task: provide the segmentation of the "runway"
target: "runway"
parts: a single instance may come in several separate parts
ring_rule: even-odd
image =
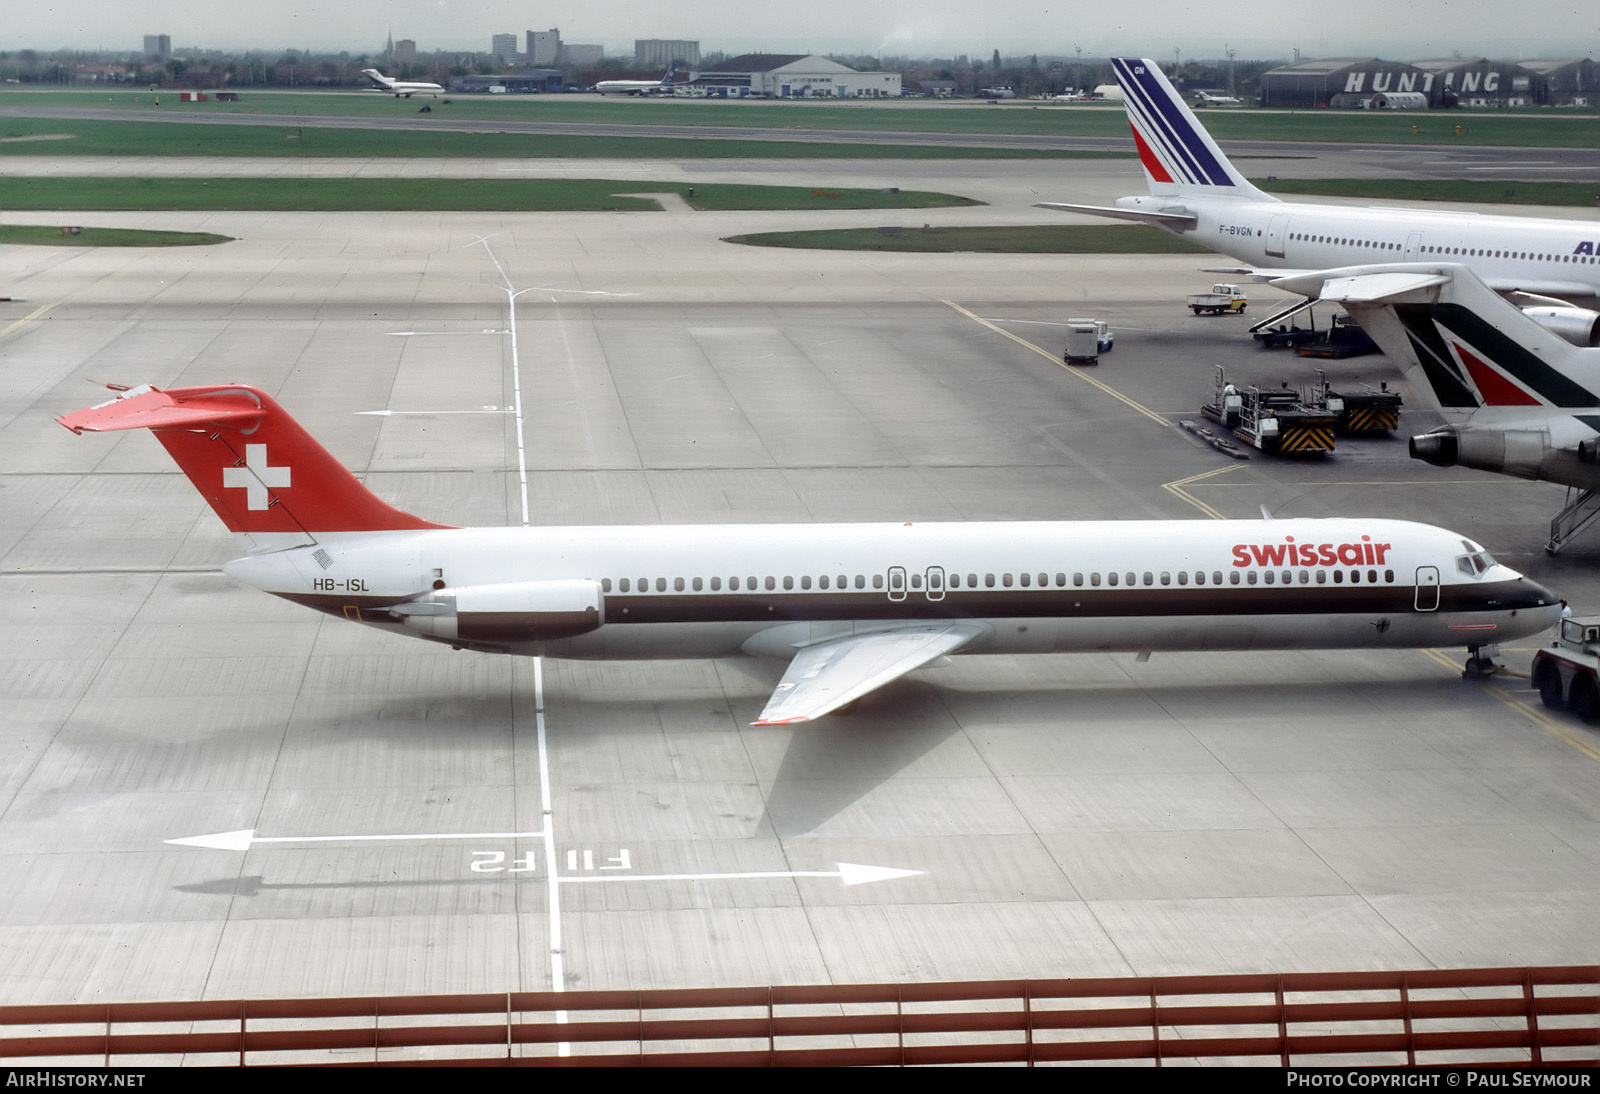
[[[93,224],[222,232],[237,242],[204,249],[0,249],[0,287],[27,300],[0,306],[0,699],[0,1000],[16,1003],[1595,963],[1600,932],[1600,731],[1543,709],[1520,676],[1463,682],[1458,651],[959,657],[872,695],[855,714],[782,730],[749,726],[781,672],[763,661],[602,664],[519,661],[401,641],[232,586],[217,567],[236,552],[227,534],[148,435],[69,435],[52,418],[105,397],[89,380],[167,385],[246,381],[265,387],[386,500],[447,524],[520,521],[506,284],[516,300],[531,522],[538,524],[1259,516],[1398,515],[1455,528],[1570,599],[1580,613],[1600,609],[1600,536],[1551,559],[1540,550],[1562,490],[1408,461],[1403,439],[1434,421],[1411,394],[1400,438],[1344,444],[1320,462],[1229,461],[1170,424],[1194,414],[1217,363],[1243,383],[1309,378],[1291,359],[1258,352],[1238,318],[1193,318],[1181,298],[1211,281],[1194,258],[776,252],[721,243],[725,235],[817,225],[814,213],[624,214],[74,214]],[[992,201],[987,209],[918,212],[917,221],[1038,223],[1031,200],[1100,200],[1138,187],[1099,164],[827,164],[827,183],[947,189]],[[1092,372],[1061,367],[1062,322],[1082,313],[1111,320],[1118,344]],[[1344,384],[1397,379],[1380,357],[1331,364]],[[754,182],[818,177],[782,163],[718,167]],[[839,213],[825,227],[881,224],[885,213]],[[1526,672],[1532,646],[1505,651],[1509,669]]]

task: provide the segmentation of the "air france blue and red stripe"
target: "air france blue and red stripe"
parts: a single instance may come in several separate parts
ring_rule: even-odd
[[[1235,172],[1157,66],[1148,59],[1119,58],[1112,61],[1123,95],[1143,167],[1154,183],[1176,185],[1180,190],[1191,187],[1232,189],[1253,194],[1254,188]]]

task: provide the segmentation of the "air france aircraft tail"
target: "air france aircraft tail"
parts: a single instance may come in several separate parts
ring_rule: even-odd
[[[1238,197],[1256,201],[1278,200],[1252,186],[1230,162],[1155,63],[1147,59],[1113,59],[1113,65],[1124,96],[1125,106],[1151,196],[1160,197]]]
[[[375,496],[263,390],[240,385],[159,389],[145,385],[122,391],[116,398],[63,417],[60,423],[77,433],[150,428],[230,531],[247,538],[254,547],[314,539],[318,533],[431,529],[444,527],[401,512]]]
[[[1556,551],[1600,514],[1600,368],[1600,315],[1585,309],[1553,304],[1524,310],[1506,300],[1466,267],[1458,264],[1400,264],[1339,269],[1277,278],[1272,285],[1344,306],[1418,389],[1432,393],[1447,427],[1410,439],[1411,456],[1439,466],[1462,466],[1574,487],[1580,495],[1553,520],[1548,550]]]
[[[1149,194],[1119,198],[1115,207],[1049,202],[1036,203],[1038,207],[1152,224],[1181,234],[1200,227],[1200,218],[1192,202],[1231,198],[1241,203],[1275,203],[1279,200],[1255,188],[1230,162],[1153,60],[1145,59],[1113,59],[1126,110]]]

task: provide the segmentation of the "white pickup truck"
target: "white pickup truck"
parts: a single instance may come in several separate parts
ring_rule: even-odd
[[[1195,315],[1207,314],[1242,313],[1247,305],[1247,297],[1236,284],[1214,284],[1209,292],[1192,294],[1187,297],[1187,305]]]

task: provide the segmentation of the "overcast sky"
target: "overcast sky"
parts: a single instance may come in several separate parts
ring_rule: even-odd
[[[383,3],[275,0],[235,3],[197,0],[8,0],[0,27],[0,48],[137,50],[146,34],[169,33],[175,47],[379,51],[388,35],[415,40],[419,49],[488,51],[492,34],[558,27],[565,42],[602,44],[609,55],[630,55],[634,38],[698,39],[703,51],[886,54],[916,56],[1070,54],[1080,45],[1086,55],[1141,55],[1171,62],[1175,47],[1187,58],[1217,58],[1230,45],[1241,59],[1358,55],[1400,59],[1481,54],[1501,59],[1593,56],[1600,47],[1600,5],[1593,0],[1414,0],[1335,0],[1319,3],[1258,2],[1245,7],[1198,0],[1135,0],[1131,3],[1071,4],[1017,0],[809,0],[779,5],[764,0],[604,0],[566,5],[488,0],[393,0]]]

